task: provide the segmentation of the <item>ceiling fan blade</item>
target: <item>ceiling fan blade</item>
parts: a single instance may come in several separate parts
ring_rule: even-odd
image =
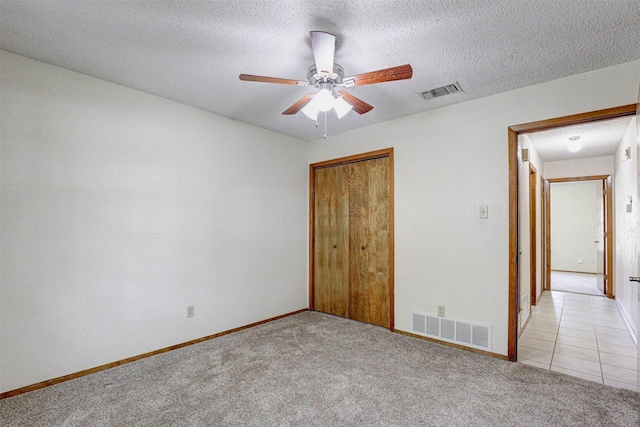
[[[333,73],[334,63],[335,41],[335,36],[332,34],[320,31],[310,31],[312,49],[314,56],[316,67],[316,72],[322,75],[327,73],[329,74]]]
[[[373,109],[373,106],[370,105],[356,97],[350,94],[343,90],[337,92],[343,97],[344,101],[351,105],[353,108],[353,110],[359,114],[363,114]]]
[[[413,71],[410,64],[407,64],[390,68],[361,74],[346,78],[343,80],[347,87],[355,86],[359,86],[384,82],[398,80],[410,79],[412,77]]]
[[[270,83],[284,84],[293,85],[304,86],[308,86],[309,84],[308,82],[289,79],[261,76],[252,75],[244,74],[240,74],[239,77],[240,80],[245,81],[261,82]]]
[[[312,93],[305,96],[299,100],[282,113],[284,115],[292,115],[297,113],[309,103],[313,98],[314,94]]]

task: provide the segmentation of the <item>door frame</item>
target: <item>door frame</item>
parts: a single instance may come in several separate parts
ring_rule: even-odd
[[[605,241],[604,270],[605,279],[604,280],[604,294],[609,298],[613,298],[613,277],[612,260],[613,262],[612,239],[613,235],[612,230],[613,225],[612,218],[612,177],[609,173],[608,175],[601,175],[561,178],[555,178],[546,180],[549,184],[567,182],[594,181],[601,181],[606,192],[604,196],[604,215],[603,234]],[[550,276],[551,236],[551,226],[550,216],[551,206],[549,202],[545,207],[547,219],[549,217],[549,226],[546,231],[546,236],[544,237],[549,243],[546,249],[549,261],[549,274]],[[553,290],[550,286],[549,282],[549,289]]]
[[[316,169],[324,168],[381,158],[389,157],[389,266],[389,311],[390,331],[394,330],[394,229],[394,171],[393,148],[388,148],[310,164],[309,169],[309,310],[314,311],[314,285],[315,273],[314,269],[315,237],[315,173]]]
[[[541,229],[542,243],[541,255],[542,259],[542,282],[541,286],[544,291],[550,291],[550,285],[551,264],[550,259],[550,220],[549,216],[550,208],[550,183],[547,179],[541,178],[542,192],[542,208],[541,212],[542,216],[541,223],[542,231]]]
[[[603,120],[632,115],[636,114],[637,103],[628,105],[555,118],[510,126],[508,128],[508,160],[509,176],[508,180],[509,192],[509,226],[508,293],[508,360],[517,361],[518,303],[518,259],[517,255],[518,243],[518,155],[517,143],[519,134],[527,133],[571,125]]]
[[[529,253],[530,259],[530,305],[533,306],[537,305],[537,239],[537,214],[538,210],[537,205],[537,193],[538,175],[537,170],[533,164],[529,161],[529,222],[530,244],[530,249]]]

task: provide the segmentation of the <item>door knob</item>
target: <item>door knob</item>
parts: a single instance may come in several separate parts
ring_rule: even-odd
[[[597,240],[595,240],[594,243],[596,243],[596,244],[600,242]]]
[[[637,277],[631,276],[629,277],[629,281],[631,281],[640,282],[640,277],[636,276]]]

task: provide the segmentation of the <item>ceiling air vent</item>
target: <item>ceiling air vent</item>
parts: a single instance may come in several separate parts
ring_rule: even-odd
[[[422,92],[420,95],[426,100],[454,93],[463,92],[461,87],[458,82],[451,84],[441,87],[429,90],[430,91]]]

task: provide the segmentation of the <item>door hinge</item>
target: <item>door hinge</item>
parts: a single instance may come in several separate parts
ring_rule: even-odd
[[[604,280],[608,280],[608,275],[605,274],[604,276]]]
[[[603,195],[607,195],[607,190],[605,189],[603,189]]]

